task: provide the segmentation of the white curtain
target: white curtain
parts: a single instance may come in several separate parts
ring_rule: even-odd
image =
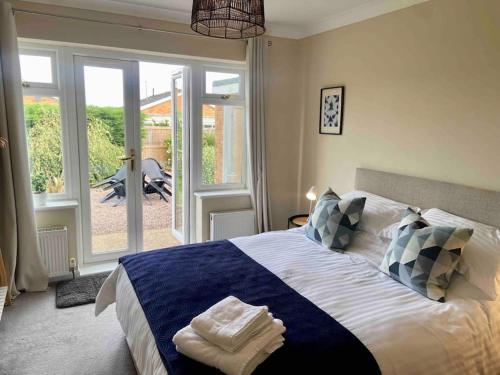
[[[10,3],[5,0],[0,0],[0,136],[6,139],[8,143],[6,148],[0,150],[0,247],[7,272],[10,278],[9,287],[10,296],[14,297],[21,291],[40,291],[46,289],[48,280],[47,273],[38,251],[34,213],[30,181],[26,135],[23,113],[21,78],[15,22]]]
[[[249,39],[247,50],[247,62],[249,71],[248,88],[249,105],[248,116],[249,151],[250,161],[252,201],[256,216],[257,233],[262,233],[271,229],[269,201],[268,196],[266,160],[266,127],[265,104],[265,70],[264,41],[262,37]]]

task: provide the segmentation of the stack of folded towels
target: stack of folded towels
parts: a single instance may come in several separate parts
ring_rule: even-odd
[[[227,375],[249,375],[271,354],[283,345],[285,328],[282,321],[274,318],[266,306],[254,306],[246,304],[233,296],[229,296],[193,319],[189,325],[177,332],[173,339],[177,351],[193,359],[218,369]]]

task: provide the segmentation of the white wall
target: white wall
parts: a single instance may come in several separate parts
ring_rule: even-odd
[[[500,1],[484,0],[433,0],[415,6],[301,40],[304,79],[303,104],[304,112],[300,185],[299,192],[304,192],[311,184],[323,189],[329,186],[341,193],[353,188],[356,167],[363,167],[423,177],[500,191]],[[320,88],[334,85],[346,85],[343,136],[320,135],[318,131]],[[301,208],[306,209],[308,203],[301,195]]]

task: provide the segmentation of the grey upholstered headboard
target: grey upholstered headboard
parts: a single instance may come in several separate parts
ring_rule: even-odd
[[[500,192],[486,190],[433,180],[359,168],[356,172],[356,178],[355,185],[356,189],[366,191],[398,201],[417,206],[423,209],[428,208],[438,208],[465,218],[495,226],[500,228]]]

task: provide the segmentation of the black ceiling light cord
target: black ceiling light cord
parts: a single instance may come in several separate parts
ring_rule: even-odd
[[[265,33],[264,0],[193,0],[191,29],[200,34],[212,37],[227,39],[242,39],[253,38]]]

